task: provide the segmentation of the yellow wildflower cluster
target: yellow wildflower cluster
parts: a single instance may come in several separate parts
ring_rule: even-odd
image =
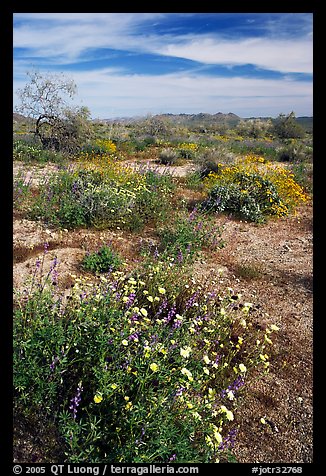
[[[220,165],[218,173],[211,172],[205,180],[205,187],[209,190],[213,188],[217,183],[225,185],[234,183],[237,174],[241,173],[248,176],[256,174],[269,181],[273,184],[281,200],[281,203],[273,203],[271,198],[271,208],[276,216],[283,216],[288,214],[289,210],[299,204],[308,200],[308,197],[302,188],[294,179],[294,175],[283,165],[268,161],[265,158],[250,154],[240,158],[232,165]],[[261,187],[261,183],[257,179],[254,183],[258,188]]]
[[[106,153],[110,154],[115,153],[117,149],[115,144],[110,140],[106,139],[97,139],[95,142],[97,146],[101,147]]]
[[[183,149],[193,151],[197,151],[198,149],[198,145],[195,143],[180,143],[178,146],[179,149]]]
[[[78,170],[95,171],[100,173],[102,181],[108,183],[114,183],[119,186],[127,186],[128,189],[136,191],[140,188],[144,188],[146,179],[145,176],[137,172],[130,166],[115,161],[113,157],[104,157],[98,154],[83,153],[79,155],[76,167],[76,174]]]

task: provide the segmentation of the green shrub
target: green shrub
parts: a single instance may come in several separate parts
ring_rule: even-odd
[[[188,216],[182,214],[159,231],[160,244],[159,251],[172,258],[180,265],[188,264],[198,257],[203,248],[209,248],[213,250],[223,246],[223,242],[221,238],[221,230],[211,222],[209,216],[202,214],[195,208]]]
[[[210,190],[208,198],[202,204],[202,209],[217,212],[225,212],[232,213],[244,219],[258,223],[264,222],[267,215],[277,215],[286,214],[287,210],[284,206],[274,184],[269,180],[256,173],[238,172],[233,177],[234,182],[217,184]]]
[[[33,219],[41,219],[48,223],[64,228],[71,229],[82,226],[104,229],[118,226],[132,231],[139,230],[150,220],[158,221],[166,218],[166,213],[170,206],[170,193],[172,189],[172,178],[165,176],[160,176],[152,172],[146,172],[143,176],[137,175],[138,183],[129,174],[126,179],[122,174],[122,182],[119,184],[119,174],[115,177],[103,174],[101,170],[88,170],[78,169],[74,172],[67,170],[61,170],[50,182],[40,186],[40,192],[32,201],[29,217]]]
[[[80,266],[87,271],[90,271],[94,273],[103,273],[115,270],[121,265],[122,261],[118,254],[108,246],[102,246],[97,252],[89,253],[85,256]]]
[[[25,162],[36,162],[40,163],[53,162],[63,162],[63,154],[59,153],[52,150],[44,150],[41,145],[28,143],[21,141],[16,141],[13,146],[13,160],[17,160]]]
[[[163,148],[159,155],[159,162],[165,165],[170,165],[174,164],[177,160],[179,156],[179,152],[171,148],[165,148],[164,150]]]

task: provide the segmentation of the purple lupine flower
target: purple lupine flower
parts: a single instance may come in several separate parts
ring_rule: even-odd
[[[69,408],[71,411],[73,415],[73,418],[76,419],[77,414],[77,410],[81,400],[81,393],[83,390],[82,384],[81,381],[78,385],[76,393],[74,397],[70,400],[70,404]]]
[[[59,362],[59,358],[56,356],[50,365],[50,369],[52,373],[53,372],[56,365]]]
[[[72,187],[72,193],[75,193],[77,191],[78,187],[78,184],[75,180]]]
[[[181,396],[183,392],[186,388],[182,386],[180,387],[179,387],[175,394],[175,397],[180,396]]]
[[[153,255],[155,259],[158,259],[159,255],[158,249],[156,246],[153,254]]]
[[[175,461],[176,459],[176,454],[174,454],[169,458],[169,462]]]
[[[177,255],[177,257],[178,263],[182,263],[183,259],[183,256],[182,251],[183,250],[179,249]]]
[[[118,301],[120,300],[122,293],[121,292],[117,292],[115,296],[115,300]]]
[[[41,265],[41,261],[38,257],[35,264],[36,268],[36,270],[40,270],[39,269]]]
[[[193,221],[195,218],[197,212],[197,208],[195,207],[190,214],[188,219],[189,221]]]
[[[80,299],[83,300],[85,299],[87,295],[85,291],[81,291],[83,292],[80,294]]]
[[[130,335],[129,335],[128,339],[131,340],[133,340],[134,341],[139,339],[139,334],[140,333],[136,332],[134,333]]]
[[[140,438],[135,440],[135,444],[137,445],[141,443],[142,443],[143,439],[143,437],[145,434],[145,428],[143,427],[142,426]]]
[[[128,297],[128,301],[125,304],[125,305],[127,309],[133,305],[131,304],[133,304],[136,297],[136,293],[132,292]]]
[[[186,310],[193,306],[194,303],[198,294],[198,291],[196,291],[187,301],[185,305],[185,308]]]
[[[231,387],[230,390],[232,390],[236,391],[240,389],[245,383],[243,376],[239,375],[230,386]]]
[[[172,305],[169,311],[168,310],[168,314],[167,316],[164,320],[164,321],[166,324],[170,322],[173,317],[175,316],[176,312],[176,306],[174,303],[173,307]]]
[[[58,278],[58,273],[56,269],[55,269],[58,263],[57,257],[55,257],[52,264],[50,269],[50,273],[52,273],[52,282],[53,284],[57,284]]]
[[[219,450],[224,450],[229,449],[234,447],[237,434],[238,430],[236,428],[232,428],[226,436],[223,441],[219,446]]]
[[[168,303],[168,301],[165,297],[164,301],[163,301],[155,315],[155,317],[159,316],[167,307]]]
[[[44,254],[46,254],[48,252],[49,244],[50,243],[46,242],[44,244]]]
[[[221,397],[225,398],[226,397],[228,392],[230,391],[235,392],[239,390],[244,384],[245,383],[244,379],[240,374],[227,388],[226,390],[222,390],[220,394],[221,396]]]
[[[130,319],[132,322],[139,321],[139,315],[137,314],[133,314],[130,318]]]

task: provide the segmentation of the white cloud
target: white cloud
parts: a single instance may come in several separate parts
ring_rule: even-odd
[[[74,78],[77,84],[80,98],[86,106],[90,107],[93,117],[104,117],[166,112],[176,113],[219,112],[233,112],[242,116],[276,115],[282,112],[286,113],[292,110],[298,115],[312,115],[312,81],[294,81],[290,75],[299,72],[312,73],[312,38],[306,33],[300,38],[279,38],[274,34],[270,37],[224,39],[214,35],[160,35],[146,32],[146,22],[154,23],[167,14],[115,13],[17,13],[15,17],[14,46],[24,48],[14,62],[15,81],[14,88],[22,87],[24,83],[23,71],[37,66],[41,56],[43,65],[39,69],[44,71],[46,61],[52,67],[80,62],[83,54],[88,53],[91,58],[92,49],[108,48],[141,53],[145,52],[193,60],[206,65],[211,64],[232,66],[250,63],[259,68],[280,71],[288,75],[283,79],[259,79],[239,77],[222,77],[206,75],[193,72],[159,75],[127,74],[121,69],[110,68],[87,71],[65,70],[68,77]]]
[[[277,38],[275,33],[269,37],[236,38],[228,39],[222,38],[212,34],[175,35],[169,34],[162,35],[146,33],[146,22],[156,20],[165,14],[125,13],[64,13],[30,14],[16,14],[16,20],[30,20],[26,23],[18,23],[14,31],[14,46],[30,49],[27,53],[37,57],[54,57],[62,63],[66,62],[79,61],[82,54],[93,48],[109,48],[142,53],[144,52],[187,59],[209,64],[233,65],[252,64],[262,68],[283,72],[293,72],[312,73],[312,39],[310,35],[305,35],[301,38]]]
[[[290,40],[283,40],[264,38],[257,38],[235,39],[230,40],[211,38],[208,37],[192,39],[182,44],[169,44],[165,46],[158,51],[162,54],[193,60],[208,64],[233,65],[252,64],[265,69],[283,72],[291,72],[312,73],[312,47],[310,39]]]
[[[308,82],[297,82],[289,80],[272,80],[241,78],[242,77],[226,78],[207,76],[194,76],[181,74],[157,75],[128,75],[112,74],[107,70],[100,70],[89,73],[83,72],[70,72],[78,85],[79,96],[83,101],[85,105],[92,105],[91,110],[93,117],[103,117],[122,115],[134,115],[150,113],[159,113],[202,112],[215,113],[219,111],[236,113],[240,115],[277,115],[281,112],[295,111],[297,115],[312,115],[312,84]],[[114,114],[109,114],[109,110],[113,110]]]

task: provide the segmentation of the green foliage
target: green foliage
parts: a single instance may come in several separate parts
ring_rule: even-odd
[[[13,160],[23,161],[24,162],[36,162],[41,163],[54,162],[59,163],[63,161],[63,154],[59,153],[52,150],[45,150],[41,145],[37,144],[31,144],[24,141],[16,141],[13,145]]]
[[[202,207],[204,210],[208,210],[216,212],[225,212],[232,213],[244,219],[258,223],[264,222],[268,215],[280,214],[280,210],[282,206],[282,201],[273,183],[269,180],[256,173],[239,172],[234,175],[232,183],[218,184],[210,190],[208,198],[203,202]]]
[[[97,252],[89,253],[85,256],[80,266],[87,271],[90,271],[94,273],[103,273],[115,270],[121,265],[122,261],[118,254],[108,246],[102,246]]]
[[[66,462],[121,462],[125,463],[212,462],[229,458],[230,440],[234,416],[248,374],[253,370],[264,371],[268,366],[267,343],[271,343],[269,330],[265,337],[262,330],[255,330],[250,317],[251,303],[233,306],[241,298],[228,293],[220,294],[186,280],[177,267],[157,262],[145,270],[136,272],[132,276],[117,272],[102,278],[97,285],[78,279],[68,302],[53,296],[51,286],[37,285],[26,294],[18,296],[14,319],[14,387],[16,407],[27,417],[35,414],[51,416],[65,442]],[[184,280],[177,283],[176,276]]]
[[[223,242],[221,238],[221,230],[216,226],[212,222],[207,214],[200,214],[196,208],[188,215],[182,214],[172,221],[166,226],[159,231],[160,244],[159,251],[172,258],[180,265],[188,264],[198,257],[203,248],[210,249],[211,251],[223,246]]]
[[[312,160],[312,147],[296,140],[297,139],[288,140],[285,146],[278,148],[278,160],[288,162],[296,163],[311,162]]]
[[[119,184],[116,178],[110,176],[110,169],[106,175],[99,170],[76,169],[74,173],[70,170],[61,170],[50,182],[40,186],[40,193],[32,199],[29,215],[31,219],[41,219],[48,223],[64,228],[71,229],[82,226],[104,229],[118,226],[132,231],[141,229],[149,220],[159,221],[165,218],[170,205],[169,195],[172,189],[172,182],[170,177],[157,175],[153,172],[147,172],[142,176],[131,175],[129,182]],[[135,176],[140,183],[135,183]]]
[[[179,155],[178,151],[171,148],[166,148],[162,150],[159,155],[159,162],[165,165],[170,165],[174,164],[177,160],[179,156]]]
[[[300,124],[296,120],[295,115],[292,111],[289,115],[281,114],[273,121],[273,131],[275,135],[281,139],[298,138],[304,138],[304,130]]]

